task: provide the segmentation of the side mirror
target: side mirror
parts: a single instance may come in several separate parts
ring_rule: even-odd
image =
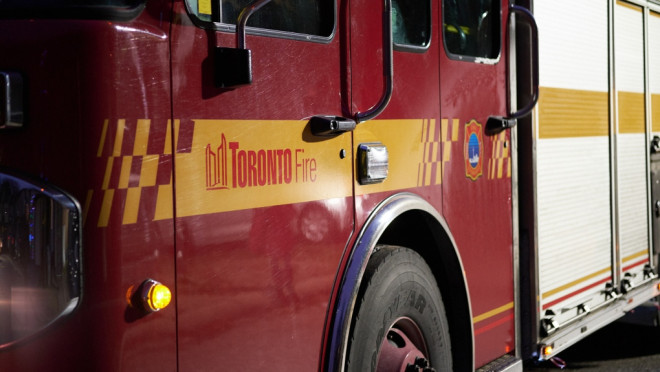
[[[245,44],[246,32],[246,25],[250,16],[272,0],[256,0],[251,3],[241,10],[237,20],[236,31],[236,48],[224,47],[215,47],[214,56],[214,78],[215,86],[219,88],[232,88],[251,84],[252,78],[251,50],[247,49]],[[220,0],[215,0],[212,5],[212,20],[215,22],[221,22]]]

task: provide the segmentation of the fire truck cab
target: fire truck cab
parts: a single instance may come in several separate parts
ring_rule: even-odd
[[[3,0],[0,6],[0,368],[8,370],[144,370],[420,371],[522,370],[523,360],[546,360],[658,294],[656,220],[657,152],[655,64],[660,5],[650,0],[580,2],[580,13],[570,1],[459,0],[379,1],[311,0],[130,0],[79,1]]]

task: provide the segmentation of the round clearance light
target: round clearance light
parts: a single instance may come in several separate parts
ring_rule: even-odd
[[[542,349],[543,356],[547,357],[553,353],[553,345],[544,345]]]
[[[168,306],[172,298],[172,294],[169,288],[161,283],[152,279],[146,279],[139,287],[137,291],[133,295],[127,294],[127,296],[130,300],[130,303],[133,307],[140,308],[149,313],[158,311]],[[133,289],[129,289],[129,294]]]
[[[157,283],[152,286],[148,296],[148,306],[154,311],[158,311],[168,306],[171,301],[172,296],[170,289],[161,283]]]

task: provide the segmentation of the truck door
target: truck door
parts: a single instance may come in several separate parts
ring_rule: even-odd
[[[315,115],[342,115],[341,31],[337,26],[334,1],[300,2],[292,0],[264,6],[248,19],[245,46],[251,50],[252,83],[235,78],[248,68],[247,59],[227,60],[223,53],[244,55],[218,47],[236,48],[235,18],[248,1],[220,1],[220,9],[213,10],[211,1],[188,0],[175,2],[172,41],[173,137],[175,174],[178,340],[179,369],[185,371],[222,369],[227,370],[317,370],[328,305],[340,260],[353,227],[351,132],[322,137],[312,135],[308,119]]]
[[[451,158],[446,164],[443,192],[443,212],[452,231],[464,263],[470,292],[475,340],[475,365],[482,365],[514,349],[514,336],[512,204],[512,182],[511,137],[509,129],[494,135],[485,134],[486,124],[490,116],[507,114],[507,49],[504,42],[508,1],[491,0],[471,1],[442,0],[442,48],[440,60],[441,93],[440,102],[442,121],[457,144],[451,148]]]
[[[645,73],[645,25],[648,21],[648,9],[622,1],[617,1],[614,12],[614,64],[616,111],[616,134],[615,185],[617,205],[616,210],[616,221],[617,225],[615,259],[622,291],[625,292],[649,279],[652,272],[650,268],[649,209],[650,205],[648,197],[649,180],[648,163],[650,149],[647,128],[650,119],[645,112],[647,87]]]

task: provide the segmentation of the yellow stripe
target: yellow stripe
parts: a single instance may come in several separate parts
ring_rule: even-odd
[[[513,308],[514,306],[514,302],[511,302],[504,305],[477,316],[476,315],[473,319],[473,324],[475,324],[479,322],[492,317],[509,310]]]
[[[137,127],[135,137],[134,147],[133,151],[133,155],[147,155],[147,150],[150,128],[150,120],[146,119],[141,119],[137,121]]]
[[[632,4],[619,0],[617,0],[616,3],[617,5],[634,10],[635,11],[641,12],[642,10],[642,8],[638,6]]]
[[[542,294],[543,297],[546,298],[560,292],[572,287],[601,275],[605,274],[611,271],[611,267],[606,268],[599,271],[588,275],[573,281],[567,284],[548,291]]]
[[[112,204],[113,199],[115,190],[113,189],[111,190],[105,190],[103,199],[100,213],[98,223],[98,227],[107,227],[108,225]]]
[[[431,131],[431,124],[430,120],[423,120],[423,129],[422,138],[424,143],[426,143],[430,141]]]
[[[428,186],[431,185],[431,175],[432,173],[430,167],[431,167],[431,163],[427,163],[425,164],[426,168],[426,171],[424,181],[424,186]]]
[[[622,259],[623,264],[624,263],[635,259],[648,254],[648,252],[647,250],[643,250],[628,256]]]
[[[123,218],[122,223],[125,224],[129,224],[136,223],[137,221],[140,200],[142,188],[129,188],[127,191],[126,201],[125,201]]]
[[[105,118],[104,122],[100,141],[98,148],[97,155],[97,157],[101,157],[103,151],[105,140],[107,134],[107,130],[109,122],[109,120]]]
[[[436,175],[435,184],[437,185],[442,183],[442,166],[441,162],[437,162],[435,165],[436,171]]]
[[[172,135],[171,133],[172,129],[171,120],[168,120],[167,124],[165,142],[163,152],[163,154],[172,154],[172,139],[171,141]]]
[[[160,220],[169,219],[173,217],[172,188],[171,184],[167,185],[159,185],[158,190],[156,205],[154,220]]]
[[[618,92],[619,128],[619,133],[645,133],[645,121],[644,96],[642,93]]]
[[[122,148],[124,131],[125,129],[125,119],[119,119],[117,122],[117,128],[112,156],[120,156]]]
[[[123,156],[122,159],[118,188],[123,189],[128,188],[129,183],[133,156]]]
[[[151,186],[156,186],[157,174],[159,163],[160,155],[146,155],[142,157],[142,161],[140,177],[139,184],[140,187]]]
[[[88,191],[85,202],[83,212],[83,225],[85,225],[89,210],[90,207],[93,194],[93,190],[88,190]]]
[[[174,122],[174,151],[176,152],[178,148],[178,143],[180,127],[180,121],[179,119],[175,119]]]
[[[452,141],[454,142],[458,141],[458,135],[459,123],[459,119],[453,119],[452,134]]]
[[[652,131],[655,133],[660,132],[660,94],[652,94],[651,96],[652,114]]]
[[[114,158],[113,157],[109,157],[107,161],[106,167],[106,171],[104,177],[102,186],[102,190],[106,190],[109,188],[109,184],[112,171],[113,167]]]
[[[538,106],[539,128],[539,138],[561,138],[572,137],[605,136],[609,135],[608,112],[608,93],[579,90],[541,87]]]

